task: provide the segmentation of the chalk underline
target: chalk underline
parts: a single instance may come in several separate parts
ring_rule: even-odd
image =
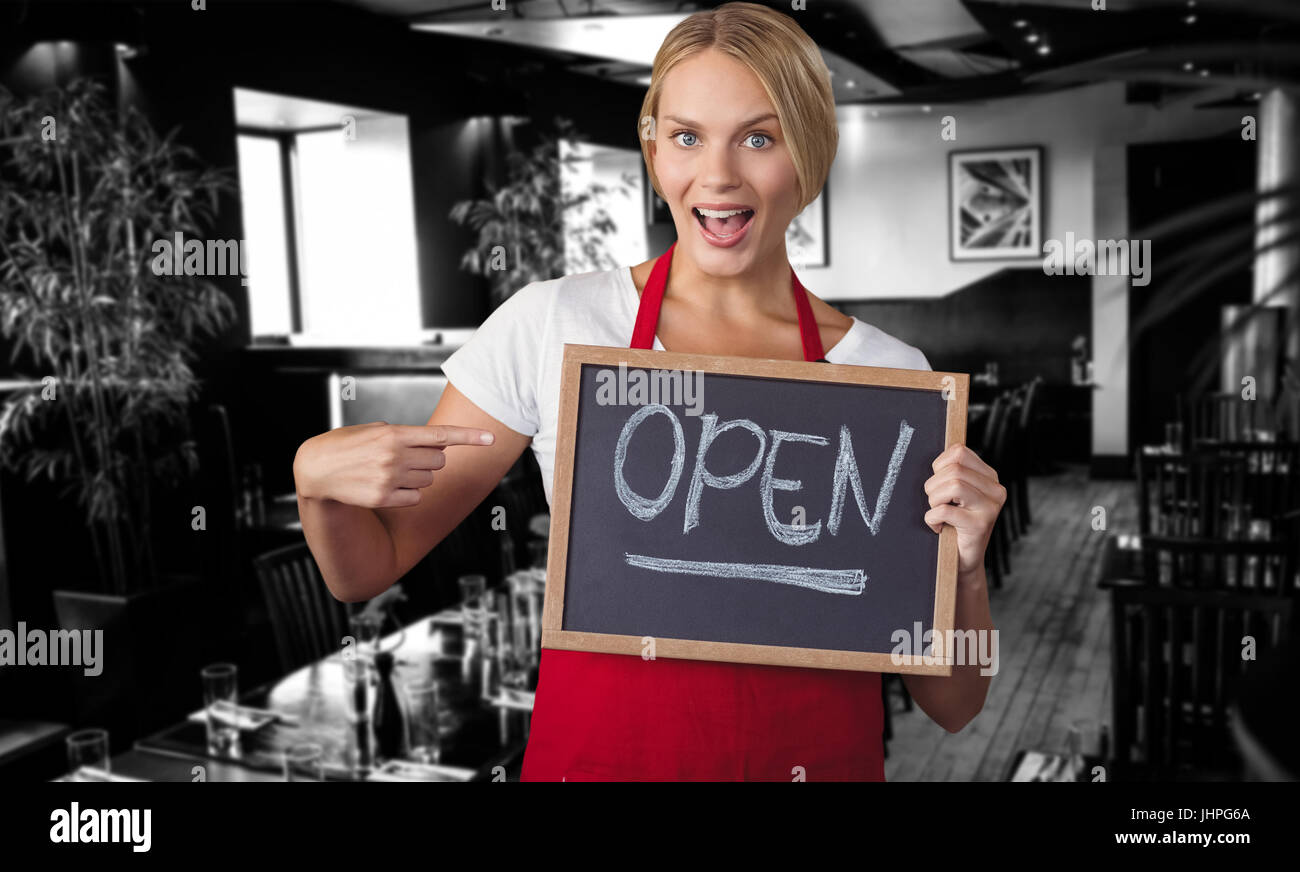
[[[682,560],[625,553],[626,562],[631,566],[662,572],[764,581],[798,586],[826,593],[849,595],[859,595],[864,591],[867,575],[863,569],[825,569],[774,564],[757,564]]]

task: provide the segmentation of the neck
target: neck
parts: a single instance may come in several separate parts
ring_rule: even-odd
[[[793,305],[791,271],[784,244],[743,272],[732,275],[715,275],[705,272],[696,261],[679,246],[674,252],[664,296],[686,302],[706,316],[734,318],[762,314],[777,315],[788,312]]]

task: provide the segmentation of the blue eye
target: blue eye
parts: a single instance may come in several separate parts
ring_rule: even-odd
[[[688,137],[694,137],[695,134],[688,132],[683,131],[676,134],[674,134],[674,138],[685,136]],[[686,145],[688,148],[690,144],[686,143],[682,143],[679,139],[679,144]]]
[[[752,140],[756,138],[762,140],[766,142],[768,138],[766,134],[757,133],[751,134],[745,139]],[[761,149],[764,145],[757,146],[755,147]]]

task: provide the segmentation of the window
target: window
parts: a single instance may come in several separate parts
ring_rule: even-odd
[[[249,243],[248,262],[248,288],[253,335],[287,335],[295,331],[290,285],[281,146],[277,138],[240,134],[237,139],[244,234]]]
[[[248,280],[253,337],[288,336],[294,344],[363,345],[413,345],[424,340],[421,319],[409,140],[406,117],[236,88],[240,182],[248,260]]]
[[[622,149],[581,142],[573,144],[560,140],[561,158],[574,157],[573,163],[562,163],[561,187],[566,198],[573,198],[591,190],[594,185],[603,185],[606,190],[603,195],[565,212],[566,272],[570,273],[635,264],[646,259],[648,246],[642,184],[642,156],[639,149]],[[602,239],[605,251],[612,262],[601,265],[591,263],[583,256],[575,229],[587,226],[598,208],[603,208],[615,224],[615,231]]]

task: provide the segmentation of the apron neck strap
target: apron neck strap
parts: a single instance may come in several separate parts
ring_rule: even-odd
[[[669,268],[676,241],[656,261],[641,296],[630,348],[652,349],[661,305],[665,291]],[[791,283],[798,319],[804,356],[807,361],[825,360],[819,332],[805,290],[791,266]]]

